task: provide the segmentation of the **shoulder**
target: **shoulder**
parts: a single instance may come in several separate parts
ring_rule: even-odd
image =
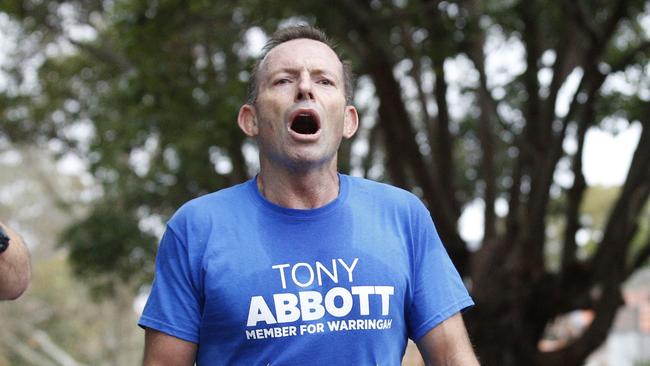
[[[207,227],[212,222],[223,220],[227,220],[235,210],[240,210],[246,207],[246,203],[250,201],[248,193],[250,181],[249,181],[226,188],[192,199],[181,206],[173,215],[167,223],[174,231],[178,231],[183,228],[192,227]]]
[[[183,214],[195,212],[200,212],[204,210],[212,210],[216,208],[238,204],[249,194],[249,190],[250,180],[242,183],[219,190],[193,199],[185,203],[177,212]]]
[[[348,176],[344,176],[349,185],[350,193],[354,200],[361,200],[368,201],[385,206],[409,210],[422,211],[427,211],[420,198],[407,190],[384,183],[370,180],[363,178]]]

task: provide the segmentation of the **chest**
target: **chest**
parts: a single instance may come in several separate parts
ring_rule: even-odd
[[[410,298],[411,270],[408,246],[409,239],[400,228],[387,228],[372,222],[358,223],[348,219],[346,223],[293,222],[258,225],[252,222],[246,230],[216,230],[210,235],[202,269],[203,303],[202,331],[209,333],[236,334],[247,340],[271,337],[300,337],[308,334],[327,333],[354,330],[370,330],[379,332],[384,328],[403,327],[405,310]]]

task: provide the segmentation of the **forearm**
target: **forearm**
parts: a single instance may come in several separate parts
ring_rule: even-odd
[[[195,364],[197,349],[197,345],[193,343],[182,340],[166,334],[152,329],[145,329],[145,343],[143,365],[146,366],[190,366]]]
[[[435,361],[430,357],[426,362],[426,366],[479,366],[477,359],[473,351],[467,351],[463,352],[460,352],[453,355],[449,355],[445,360]]]
[[[0,254],[0,300],[10,299],[14,299],[20,296],[26,289],[30,281],[31,275],[31,271],[29,255],[28,251],[23,241],[18,234],[0,222],[0,225],[9,238],[9,246],[4,252]]]
[[[426,365],[447,366],[478,366],[479,363],[474,352],[460,313],[457,313],[433,329],[423,337],[417,344],[422,355]]]
[[[424,361],[427,366],[479,366],[479,363],[473,350],[471,347],[463,347],[463,350],[459,349],[455,351],[452,351],[445,355],[433,354],[421,351]]]

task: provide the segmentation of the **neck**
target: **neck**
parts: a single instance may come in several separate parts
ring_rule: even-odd
[[[336,162],[332,166],[325,169],[299,172],[281,172],[271,169],[265,169],[264,165],[261,166],[261,170],[257,178],[258,189],[266,199],[282,207],[297,209],[311,209],[321,207],[329,203],[337,198],[339,193],[339,178],[336,169]]]

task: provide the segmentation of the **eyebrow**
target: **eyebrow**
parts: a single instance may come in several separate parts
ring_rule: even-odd
[[[268,77],[272,77],[280,73],[285,73],[295,75],[295,74],[299,74],[302,70],[302,68],[296,68],[286,67],[279,70],[270,73]],[[336,77],[336,74],[330,71],[322,69],[310,69],[308,70],[310,74],[321,75],[331,75],[332,77]]]
[[[319,68],[314,69],[309,69],[310,76],[324,76],[336,85],[341,85],[345,82],[343,76],[337,76],[335,72],[326,70]],[[302,68],[284,67],[274,72],[267,73],[268,76],[264,79],[264,83],[273,83],[273,79],[275,79],[278,75],[287,74],[293,76],[298,75],[302,70]]]

